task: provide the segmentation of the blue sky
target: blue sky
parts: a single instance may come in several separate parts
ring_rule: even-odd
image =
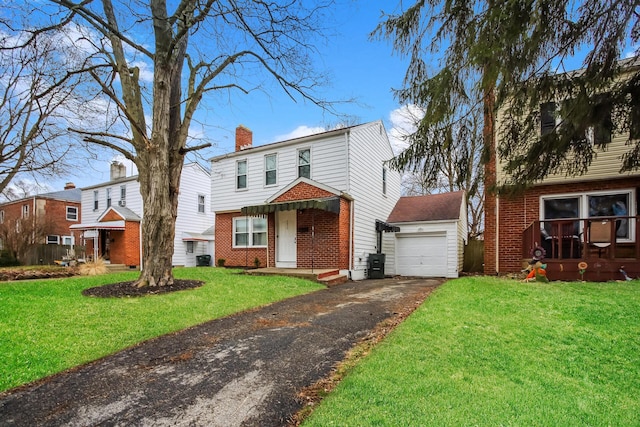
[[[391,44],[384,40],[370,40],[369,35],[381,20],[381,12],[393,13],[399,3],[395,0],[375,1],[337,0],[333,11],[332,32],[323,44],[317,45],[319,52],[316,58],[319,70],[326,70],[329,76],[329,85],[318,91],[320,97],[327,100],[338,100],[353,99],[354,102],[337,104],[336,109],[342,114],[350,116],[357,124],[383,119],[388,132],[394,127],[393,112],[400,108],[393,95],[392,90],[401,86],[408,61],[393,54]],[[247,95],[236,92],[232,97],[208,100],[199,111],[198,121],[207,125],[194,124],[191,128],[213,144],[212,148],[204,150],[199,154],[205,159],[234,150],[235,127],[241,124],[252,130],[254,145],[260,145],[316,132],[323,128],[337,124],[341,119],[308,102],[291,100],[279,87],[268,88],[269,93],[253,92]],[[94,162],[94,170],[63,176],[48,183],[55,190],[61,189],[66,182],[72,181],[79,187],[92,185],[109,180],[108,166],[112,157],[106,153],[101,165]],[[129,162],[125,162],[131,175]]]

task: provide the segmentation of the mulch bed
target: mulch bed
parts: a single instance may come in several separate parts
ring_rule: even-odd
[[[85,296],[108,298],[137,297],[148,295],[162,294],[167,293],[184,290],[194,289],[203,285],[204,281],[194,280],[190,280],[174,279],[174,285],[157,287],[138,287],[134,285],[135,281],[120,282],[87,289],[81,293]]]

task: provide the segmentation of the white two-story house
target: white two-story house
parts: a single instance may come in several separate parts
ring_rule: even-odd
[[[400,196],[401,174],[386,167],[386,162],[394,156],[383,123],[376,121],[299,138],[258,146],[252,146],[252,132],[241,125],[236,130],[236,148],[234,152],[211,159],[212,207],[215,214],[215,258],[218,264],[229,266],[335,269],[355,280],[366,278],[368,255],[380,251],[378,237]]]
[[[144,214],[142,198],[137,175],[127,177],[124,165],[117,163],[112,164],[110,181],[82,189],[82,223],[72,226],[71,230],[80,230],[89,256],[96,258],[100,257],[113,264],[120,264],[135,268],[140,268],[141,252],[141,240],[140,226]],[[210,173],[197,163],[184,164],[181,180],[174,246],[173,266],[195,266],[197,255],[206,255],[213,256],[214,239],[213,228],[214,215],[210,209]]]

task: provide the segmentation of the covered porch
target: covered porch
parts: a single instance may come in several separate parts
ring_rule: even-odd
[[[533,259],[538,259],[547,264],[547,275],[552,280],[563,280],[572,281],[576,280],[595,281],[624,280],[628,277],[636,278],[640,276],[640,240],[637,235],[640,224],[640,216],[602,216],[604,217],[572,218],[533,221],[522,233],[522,251],[523,267]],[[580,262],[586,263],[586,268],[577,267]]]

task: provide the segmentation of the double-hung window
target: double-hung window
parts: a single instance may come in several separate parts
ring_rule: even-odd
[[[270,154],[265,156],[265,186],[275,185],[277,182],[277,154]]]
[[[198,208],[198,213],[205,213],[205,196],[203,195],[198,195],[198,205],[197,210]]]
[[[387,191],[387,169],[383,167],[382,172],[382,191],[383,195],[386,195]]]
[[[236,189],[240,190],[247,188],[247,160],[241,160],[236,162]]]
[[[106,188],[106,206],[107,208],[111,206],[112,199],[111,194],[111,188]]]
[[[123,207],[127,206],[126,205],[126,187],[125,185],[121,185],[120,188],[120,198],[119,205]]]
[[[68,206],[66,208],[66,219],[69,221],[77,221],[78,219],[78,207]]]
[[[26,204],[22,206],[22,218],[25,219],[29,217],[29,206],[30,205]]]
[[[93,193],[93,210],[96,211],[99,209],[99,191],[97,190],[96,189]]]
[[[311,154],[310,149],[302,149],[298,150],[298,177],[311,178]]]
[[[258,216],[260,217],[236,217],[233,221],[233,247],[267,247],[267,221],[266,217]]]

